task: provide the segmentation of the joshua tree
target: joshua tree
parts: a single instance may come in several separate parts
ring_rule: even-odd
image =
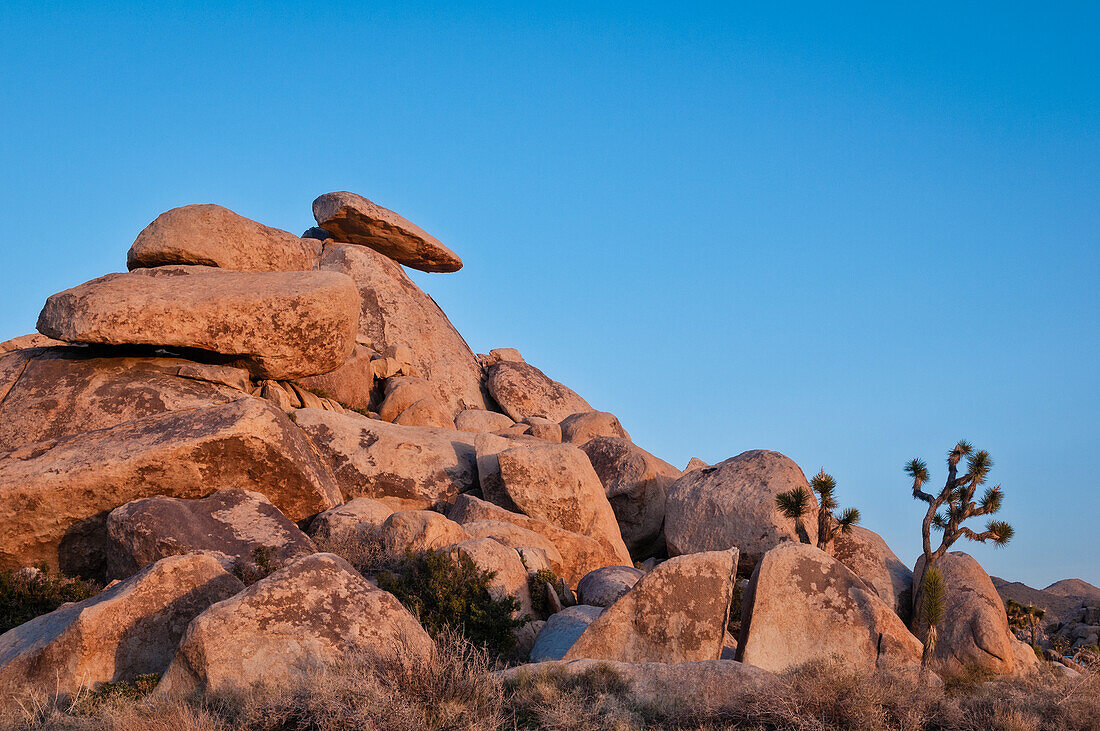
[[[838,519],[831,512],[838,507],[835,497],[836,480],[822,470],[811,481],[811,488],[819,497],[819,505],[817,513],[818,538],[817,547],[826,551],[829,544],[839,532],[848,533],[860,519],[859,511],[854,508],[847,508]],[[794,521],[797,534],[802,542],[810,545],[811,541],[805,527],[804,517],[812,511],[811,494],[804,488],[800,486],[776,496],[777,509],[786,517]]]
[[[811,511],[811,494],[804,488],[800,486],[789,491],[777,494],[776,499],[777,509],[787,518],[794,521],[796,532],[801,542],[811,544],[803,519]]]
[[[850,533],[853,526],[859,522],[860,516],[859,510],[855,508],[846,508],[838,519],[831,513],[839,506],[834,495],[836,487],[836,480],[822,469],[811,481],[811,488],[819,497],[818,524],[818,549],[827,550],[830,542],[840,533]]]
[[[921,665],[921,680],[925,677],[928,665],[935,651],[939,624],[943,621],[945,610],[945,587],[943,577],[939,569],[931,568],[924,571],[921,583],[921,599],[920,614],[928,626],[923,649]]]
[[[934,565],[961,536],[979,542],[991,541],[998,546],[1006,545],[1014,534],[1013,528],[1004,521],[989,521],[984,532],[978,533],[961,524],[970,518],[996,513],[1001,507],[1003,495],[1000,485],[986,489],[978,502],[974,501],[975,490],[985,483],[994,462],[986,450],[975,452],[969,442],[961,441],[948,454],[948,476],[943,488],[935,496],[921,489],[930,476],[926,463],[916,458],[906,464],[905,471],[913,480],[912,491],[914,498],[927,502],[928,506],[922,525],[923,549],[926,571]],[[933,527],[944,532],[940,544],[934,551],[931,544],[931,531]],[[958,476],[958,466],[963,457],[967,457],[967,470],[962,476]]]
[[[1034,647],[1037,642],[1037,632],[1040,622],[1045,618],[1045,610],[1030,604],[1025,606],[1009,598],[1006,602],[1006,610],[1009,621],[1012,626],[1030,631],[1031,643]]]

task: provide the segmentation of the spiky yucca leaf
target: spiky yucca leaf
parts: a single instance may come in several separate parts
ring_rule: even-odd
[[[856,508],[846,508],[843,512],[837,522],[842,532],[846,533],[850,533],[854,525],[858,524],[861,518],[860,511]]]
[[[937,626],[944,620],[946,591],[943,576],[939,569],[933,567],[925,571],[921,583],[921,618],[930,626]]]
[[[982,450],[968,457],[968,466],[967,475],[975,484],[979,485],[984,483],[993,466],[993,461],[987,450]]]
[[[1003,499],[1003,492],[999,485],[992,488],[988,488],[983,495],[979,505],[981,509],[989,513],[996,513],[1000,509]]]
[[[929,478],[929,472],[926,464],[922,459],[914,458],[905,464],[905,472],[917,482],[920,483],[926,482]]]
[[[932,523],[933,527],[939,530],[943,530],[947,527],[948,521],[947,517],[942,513],[937,513],[933,516]]]
[[[776,495],[776,505],[779,511],[786,517],[793,520],[803,517],[811,509],[810,494],[806,489],[800,486],[789,491],[783,492]]]
[[[996,546],[1001,547],[1005,545],[1010,541],[1014,534],[1014,530],[1011,525],[1003,521],[991,521],[987,526],[986,530],[994,534],[992,540]]]

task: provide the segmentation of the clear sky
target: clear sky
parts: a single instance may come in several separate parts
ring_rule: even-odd
[[[712,463],[756,447],[784,451],[810,475],[823,465],[839,479],[839,495],[910,564],[917,557],[922,506],[911,498],[902,463],[922,455],[942,481],[946,451],[961,437],[991,451],[1017,538],[1004,550],[962,543],[991,573],[1041,586],[1072,575],[1100,585],[1100,491],[1091,460],[1098,456],[1100,329],[1100,4],[1086,3],[891,4],[733,3],[545,3],[526,6],[323,3],[29,3],[16,0],[0,8],[0,213],[7,222],[0,279],[0,340],[30,331],[48,294],[124,267],[126,250],[142,227],[168,207],[209,201],[298,234],[312,224],[310,202],[319,193],[347,188],[394,209],[439,237],[466,261],[457,275],[414,275],[478,352],[509,345],[597,406],[617,413],[638,443],[681,467],[695,454]]]

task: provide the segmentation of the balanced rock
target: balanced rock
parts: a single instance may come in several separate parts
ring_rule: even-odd
[[[537,368],[524,362],[500,361],[489,367],[486,381],[489,392],[505,413],[515,421],[519,422],[530,416],[539,416],[558,422],[575,413],[592,410],[591,406],[577,394],[562,384],[552,380]]]
[[[43,348],[0,355],[0,452],[27,445],[114,427],[151,416],[209,406],[247,398],[247,372],[222,366],[210,366],[176,358],[95,357],[90,348],[70,347]]]
[[[158,692],[170,695],[186,695],[200,689],[212,693],[246,689],[260,681],[278,688],[351,656],[395,662],[428,660],[434,651],[433,642],[413,616],[392,595],[372,586],[344,560],[332,554],[314,554],[300,559],[198,615],[185,630],[177,653],[158,686]]]
[[[392,559],[403,559],[407,553],[421,553],[431,550],[438,551],[471,538],[459,524],[438,513],[426,509],[394,512],[382,525],[380,531],[381,544],[386,554]]]
[[[783,542],[799,540],[793,521],[784,518],[776,509],[775,497],[778,493],[801,487],[811,494],[811,503],[816,514],[817,503],[800,468],[786,456],[774,451],[756,450],[746,452],[710,467],[689,471],[668,487],[665,520],[665,535],[670,556],[736,547],[740,549],[743,562],[752,567],[769,550]],[[816,520],[806,520],[806,529],[811,542],[816,542]]]
[[[581,604],[566,608],[559,612],[552,614],[541,629],[529,654],[529,661],[535,663],[549,661],[561,660],[584,632],[603,612],[603,607],[585,605]]]
[[[258,378],[288,379],[330,372],[341,366],[352,353],[359,316],[359,300],[353,281],[335,272],[238,272],[203,266],[175,266],[136,270],[125,274],[109,274],[49,297],[38,319],[38,330],[50,337],[69,342],[160,346],[208,351],[242,365]]]
[[[349,275],[358,287],[361,309],[359,336],[362,342],[381,354],[396,353],[399,345],[418,376],[428,381],[434,389],[434,394],[452,417],[462,409],[487,409],[488,404],[482,385],[483,370],[469,347],[436,303],[413,282],[397,263],[374,251],[360,246],[326,243],[322,255],[320,269]]]
[[[71,574],[96,575],[105,569],[107,545],[106,518],[108,511],[136,499],[157,495],[197,499],[214,490],[236,487],[261,490],[290,520],[299,521],[343,502],[331,473],[318,459],[300,430],[280,411],[263,400],[248,398],[222,404],[157,414],[107,428],[22,447],[0,456],[0,568],[12,568],[44,561]]]
[[[385,522],[394,512],[390,507],[378,501],[368,498],[355,498],[344,504],[321,513],[314,518],[308,528],[309,535],[322,547],[347,541],[356,541],[370,538],[373,533],[377,533]]]
[[[346,499],[357,497],[385,498],[392,497],[418,501],[424,506],[474,488],[479,484],[473,434],[434,428],[395,425],[354,414],[341,414],[315,409],[303,409],[296,412],[296,423],[309,437],[315,448],[331,469]]]
[[[619,564],[631,564],[630,556],[622,539],[614,513],[604,493],[603,487],[584,452],[570,445],[517,445],[497,454],[503,488],[513,504],[525,515],[595,539],[611,550],[619,560]]]
[[[479,521],[496,521],[509,523],[542,536],[553,544],[562,558],[561,563],[555,565],[551,557],[553,570],[573,587],[584,575],[595,569],[610,565],[618,565],[622,563],[614,552],[602,543],[586,535],[572,532],[546,522],[513,512],[466,494],[459,495],[448,514],[449,518],[461,524]]]
[[[318,225],[340,241],[369,247],[406,266],[426,272],[453,272],[462,268],[462,261],[456,254],[430,235],[398,214],[354,193],[342,191],[323,194],[313,201],[313,213]]]
[[[947,552],[934,564],[943,576],[945,588],[944,620],[939,624],[932,666],[940,675],[956,675],[970,668],[978,668],[999,675],[1013,674],[1015,667],[1015,657],[1005,608],[990,578],[974,558],[963,552]],[[924,556],[918,559],[914,572],[915,606],[919,607],[921,583],[924,569]],[[922,638],[927,629],[923,622],[919,629]]]
[[[161,214],[140,233],[128,252],[127,265],[129,269],[170,265],[199,265],[251,272],[290,271],[308,271],[314,269],[320,252],[320,243],[312,239],[302,239],[287,231],[266,226],[215,204],[198,204],[175,208]]]
[[[923,645],[909,631],[892,608],[849,569],[816,547],[800,543],[787,543],[767,552],[758,564],[742,599],[741,635],[738,642],[737,659],[763,669],[780,672],[814,660],[838,657],[847,668],[860,672],[911,668],[920,665]]]
[[[630,437],[617,418],[609,412],[595,411],[585,411],[570,415],[560,422],[562,441],[580,446],[597,437],[610,437],[623,439],[629,441]]]
[[[455,425],[458,430],[477,433],[495,433],[513,426],[515,423],[511,418],[504,414],[478,409],[461,410],[455,417]]]
[[[189,622],[213,603],[229,598],[244,588],[242,583],[222,566],[217,558],[203,553],[163,558],[127,580],[114,584],[92,598],[64,605],[0,635],[0,684],[66,695],[105,682],[129,681],[140,675],[164,672],[175,652],[176,647]]]
[[[895,610],[906,624],[911,616],[913,577],[912,572],[893,552],[882,538],[877,533],[859,526],[853,526],[850,533],[839,533],[832,542],[834,556],[861,579]]]
[[[194,500],[157,496],[132,501],[111,511],[107,518],[107,531],[113,544],[108,556],[108,575],[121,578],[165,557],[199,551],[215,552],[227,556],[236,566],[252,567],[256,550],[264,553],[263,560],[278,568],[295,558],[317,552],[310,539],[289,520],[263,494],[239,488],[220,490],[205,498]]]
[[[530,585],[528,579],[528,571],[520,555],[516,550],[490,538],[473,538],[455,543],[447,550],[453,555],[466,557],[483,572],[491,573],[492,577],[489,581],[489,594],[498,601],[510,596],[517,600],[518,606],[515,616],[530,616],[534,614]]]
[[[583,604],[601,607],[608,607],[629,591],[645,574],[641,570],[626,566],[608,566],[589,573],[581,579],[577,586],[578,601]]]
[[[614,513],[624,541],[634,557],[646,558],[662,549],[666,499],[669,486],[680,477],[681,472],[673,466],[638,447],[626,438],[599,436],[588,440],[581,446],[599,477]]]
[[[486,369],[499,362],[515,362],[520,363],[525,362],[520,352],[514,348],[497,348],[491,350],[489,354],[479,354],[478,359],[482,366]]]
[[[720,659],[733,595],[738,556],[736,548],[727,551],[705,552],[669,559],[644,576],[626,593],[605,610],[585,631],[565,655],[564,660],[584,658],[637,662],[657,662],[674,663]]]

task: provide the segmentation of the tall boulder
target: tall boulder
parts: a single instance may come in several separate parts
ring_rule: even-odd
[[[603,486],[614,513],[624,541],[634,558],[644,559],[659,552],[663,545],[663,528],[668,487],[679,478],[681,473],[678,469],[633,444],[626,438],[599,436],[587,440],[581,447],[589,459]]]
[[[643,577],[627,592],[604,611],[583,633],[564,656],[564,660],[587,658],[637,663],[646,662],[676,663],[720,658],[733,595],[738,556],[736,548],[727,551],[707,552],[673,558],[661,564]]]
[[[227,403],[157,414],[107,428],[21,447],[0,456],[0,568],[18,567],[42,561],[76,575],[102,575],[109,547],[106,529],[107,512],[130,501],[155,495],[196,499],[222,488],[242,488],[261,491],[290,519],[298,522],[342,502],[335,480],[288,417],[266,401],[248,398]]]
[[[405,346],[417,375],[428,381],[435,390],[435,394],[452,417],[463,409],[488,409],[489,405],[482,387],[482,369],[469,347],[435,302],[411,281],[400,265],[385,256],[365,247],[325,242],[320,269],[350,275],[358,289],[361,309],[359,335],[362,341],[381,354],[397,346]]]
[[[313,213],[318,225],[339,241],[368,247],[406,266],[426,272],[453,272],[462,268],[462,261],[456,254],[430,235],[398,214],[355,193],[340,191],[323,194],[313,201]]]
[[[113,577],[123,577],[165,557],[199,551],[210,551],[226,556],[237,566],[252,566],[257,551],[263,552],[261,560],[277,567],[301,556],[316,553],[316,547],[306,535],[262,494],[239,488],[220,490],[207,497],[195,500],[156,496],[130,502],[111,511],[107,518],[107,531],[113,547],[108,554],[108,574]]]
[[[515,421],[520,422],[528,417],[537,416],[560,422],[570,415],[584,411],[591,411],[592,407],[582,398],[568,387],[551,379],[537,368],[525,362],[499,361],[488,368],[486,381],[489,392],[505,413]]]
[[[10,687],[32,689],[65,695],[106,682],[129,681],[140,675],[163,672],[173,658],[177,644],[191,620],[214,603],[229,598],[244,588],[240,580],[227,571],[215,557],[205,554],[191,554],[161,559],[124,582],[116,583],[94,597],[58,608],[0,635],[0,684]]]
[[[553,570],[571,586],[575,586],[582,577],[591,571],[606,566],[622,564],[617,555],[602,543],[588,536],[566,530],[555,525],[507,510],[467,494],[459,495],[448,514],[450,519],[462,524],[485,521],[495,521],[509,523],[541,536],[552,543],[561,559],[560,563],[555,563],[553,554],[548,553]]]
[[[197,204],[175,208],[163,213],[141,231],[128,252],[127,265],[130,270],[169,265],[202,265],[249,272],[288,271],[306,271],[314,269],[320,252],[320,242],[312,239],[302,239],[287,231],[266,226],[218,205],[210,204]]]
[[[238,272],[203,266],[175,266],[136,270],[125,274],[108,274],[49,297],[39,317],[38,328],[43,334],[66,342],[158,346],[207,351],[244,366],[257,378],[287,379],[326,373],[340,367],[352,353],[359,316],[359,301],[353,281],[335,272]]]
[[[923,647],[888,604],[848,568],[816,547],[800,543],[786,543],[767,552],[757,566],[742,599],[741,631],[737,651],[737,660],[774,672],[780,672],[816,659],[835,658],[854,671],[869,672],[879,669],[904,669],[919,666]]]
[[[452,430],[391,424],[356,414],[341,414],[318,409],[301,409],[295,413],[297,425],[303,430],[334,475],[346,500],[358,497],[382,498],[393,497],[418,502],[425,507],[439,500],[453,497],[477,486],[478,476],[473,434]]]
[[[548,444],[514,446],[497,454],[502,486],[510,501],[525,515],[595,539],[611,550],[622,564],[631,564],[630,556],[622,539],[614,513],[604,493],[603,486],[585,454],[571,445]]]
[[[285,686],[309,674],[353,656],[392,662],[428,660],[434,651],[434,643],[416,620],[392,595],[372,586],[345,561],[331,554],[317,554],[301,558],[236,595],[210,607],[192,620],[181,640],[177,654],[156,689],[166,695],[186,695],[198,690],[214,693],[245,690],[261,681],[273,687]]]
[[[769,550],[783,542],[799,540],[793,523],[777,512],[775,498],[778,493],[801,487],[810,492],[807,481],[801,469],[791,460],[778,452],[753,449],[716,465],[687,472],[668,488],[665,521],[665,535],[670,556],[739,547],[743,564],[752,567]],[[816,542],[816,521],[806,520],[806,528],[812,542]],[[817,503],[811,492],[811,503],[816,511]]]
[[[978,668],[999,675],[1008,675],[1014,673],[1016,664],[1013,648],[1013,636],[1009,627],[1005,608],[989,576],[975,559],[963,552],[947,552],[934,564],[943,576],[945,588],[945,605],[944,618],[938,628],[936,645],[932,660],[933,668],[942,675],[956,675],[970,668]],[[914,572],[914,588],[918,607],[925,562],[922,555],[918,560]],[[917,630],[922,638],[927,631],[924,623]]]
[[[895,610],[906,624],[911,616],[913,576],[912,572],[894,553],[877,533],[859,526],[853,526],[850,533],[839,533],[832,542],[833,555],[861,579]]]

